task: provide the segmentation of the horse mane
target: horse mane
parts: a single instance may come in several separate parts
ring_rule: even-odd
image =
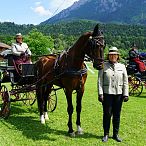
[[[91,32],[87,32],[85,33],[79,37],[79,38],[71,48],[73,49],[74,48],[80,48],[78,47],[82,46],[82,44],[83,44],[88,40],[90,36],[92,36],[93,33]]]
[[[57,58],[57,61],[56,61],[58,64],[62,64],[62,60],[63,62],[65,58],[66,60],[66,56],[68,53],[69,51],[70,56],[74,56],[75,55],[74,52],[80,53],[76,50],[82,50],[87,42],[90,36],[92,36],[93,32],[85,32],[87,33],[83,33],[79,38],[73,45],[73,46],[68,49],[64,50],[60,53],[59,54],[55,54],[43,55],[41,58],[42,62],[45,64],[50,60],[56,60]],[[63,66],[66,64],[62,65]]]

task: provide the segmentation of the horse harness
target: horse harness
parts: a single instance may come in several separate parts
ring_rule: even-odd
[[[85,64],[84,63],[84,68],[80,69],[72,68],[68,68],[68,50],[63,51],[61,54],[59,54],[55,61],[54,68],[54,72],[56,80],[57,79],[59,79],[63,76],[80,76],[80,87],[81,89],[82,81],[82,76],[87,73],[87,68]],[[63,66],[59,63],[62,57],[65,57],[64,64]],[[61,80],[59,80],[59,81],[62,86]],[[60,75],[61,73],[61,77]]]
[[[83,69],[79,69],[79,70],[75,68],[70,68],[66,67],[68,66],[68,59],[69,53],[68,55],[69,48],[68,50],[64,50],[61,54],[58,55],[55,61],[54,66],[53,73],[54,71],[54,79],[53,79],[48,83],[54,82],[52,81],[58,80],[62,86],[61,80],[59,80],[61,77],[65,75],[70,76],[80,76],[80,88],[82,84],[82,76],[87,73],[87,69],[86,65],[84,64],[85,67]],[[90,45],[91,43],[92,50],[91,48],[93,54],[93,51],[96,47],[96,45],[103,46],[105,46],[104,43],[100,42],[100,38],[103,38],[102,34],[101,36],[95,37],[91,37],[89,40]],[[59,63],[63,56],[64,58],[65,56],[65,61],[64,66],[60,65],[60,63]],[[49,72],[45,74],[42,78],[37,81],[38,82],[43,79],[49,74],[52,72]],[[101,60],[103,61],[102,55],[101,54],[101,50],[100,52],[100,58],[97,60]],[[88,60],[90,58],[91,60],[91,57],[88,56]],[[47,82],[46,84],[48,84]]]

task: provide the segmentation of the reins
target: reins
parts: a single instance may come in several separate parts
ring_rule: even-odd
[[[52,72],[48,72],[38,80],[37,81],[33,83],[28,85],[28,86],[23,87],[20,89],[18,89],[16,93],[12,93],[15,94],[21,92],[21,91],[18,90],[23,90],[30,89],[33,85],[35,85],[41,81],[46,77],[53,72],[52,70]],[[58,77],[53,79],[54,80],[48,81],[45,85],[44,83],[41,87],[45,86],[54,81],[57,79],[59,79],[57,78],[61,76],[65,73],[63,72],[58,75],[54,77]],[[29,91],[30,91],[31,90],[29,90]],[[18,91],[19,91],[20,92],[18,92]]]

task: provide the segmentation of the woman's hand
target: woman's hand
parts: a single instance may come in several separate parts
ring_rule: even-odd
[[[98,97],[98,101],[102,103],[103,101],[103,95],[99,95]]]
[[[126,102],[130,99],[129,98],[128,96],[123,96],[123,101]]]
[[[25,56],[25,53],[23,52],[21,52],[20,56]]]

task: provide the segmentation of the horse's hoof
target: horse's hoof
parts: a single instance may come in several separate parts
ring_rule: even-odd
[[[41,120],[41,124],[45,124],[45,120]]]
[[[69,136],[73,138],[74,136],[75,138],[75,132],[71,132],[73,133],[69,133]]]
[[[79,131],[76,131],[75,134],[78,135],[83,135],[84,134],[83,130]]]
[[[48,122],[49,119],[50,118],[45,116],[45,120],[47,120]]]
[[[44,115],[45,119],[45,120],[49,120],[49,118],[47,113],[46,111]]]
[[[83,130],[78,124],[77,127],[77,131],[74,133],[78,135],[83,135],[84,133],[83,134]]]
[[[45,124],[45,120],[44,115],[41,115],[40,119],[41,123],[41,124]]]

